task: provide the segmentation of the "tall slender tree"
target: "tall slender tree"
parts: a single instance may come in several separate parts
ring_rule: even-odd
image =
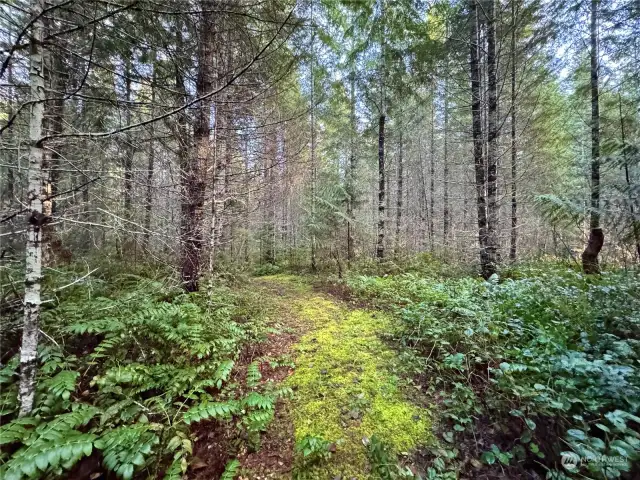
[[[31,29],[29,63],[30,106],[29,119],[29,154],[27,208],[27,228],[23,330],[20,354],[20,383],[19,387],[20,415],[25,416],[32,411],[34,402],[41,299],[42,269],[42,228],[51,219],[43,211],[43,203],[47,197],[44,182],[43,162],[44,158],[43,132],[45,96],[44,55],[42,46],[44,35],[44,22],[43,18],[46,7],[45,0],[31,0],[31,15],[34,20]]]
[[[604,234],[600,224],[600,119],[599,64],[599,39],[598,24],[599,16],[598,9],[600,0],[591,0],[590,17],[590,80],[591,102],[591,182],[589,234],[588,243],[582,254],[583,269],[585,273],[599,273],[600,269],[598,257],[604,243]]]

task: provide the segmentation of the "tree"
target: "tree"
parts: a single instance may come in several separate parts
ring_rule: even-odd
[[[591,101],[591,184],[589,234],[588,244],[582,254],[583,270],[587,273],[599,273],[600,269],[598,257],[604,242],[604,234],[600,224],[600,133],[599,88],[599,64],[598,41],[598,12],[599,0],[591,0],[590,23],[590,79]]]
[[[51,220],[43,211],[43,202],[47,200],[47,191],[44,187],[44,178],[43,163],[44,159],[43,134],[45,92],[44,59],[42,44],[44,36],[44,15],[46,7],[44,0],[33,0],[31,4],[31,16],[34,20],[31,29],[29,62],[30,60],[29,78],[30,92],[29,137],[30,142],[29,159],[27,204],[28,220],[26,250],[24,313],[22,341],[20,352],[20,383],[19,388],[20,416],[29,415],[34,404],[41,295],[43,249],[42,240],[43,227]]]
[[[489,278],[493,273],[487,248],[488,240],[487,211],[485,193],[486,183],[485,173],[486,169],[483,151],[483,140],[481,110],[480,83],[479,56],[478,51],[479,47],[478,28],[479,21],[477,7],[477,0],[469,0],[470,71],[471,89],[472,130],[473,142],[473,154],[475,170],[475,180],[479,246],[480,250],[480,258],[482,273],[485,278]]]
[[[194,144],[181,180],[184,198],[182,204],[182,229],[181,233],[182,253],[182,271],[181,275],[187,291],[197,291],[201,265],[201,258],[204,241],[204,216],[205,188],[207,180],[209,160],[209,139],[211,115],[211,104],[209,98],[200,102],[193,128]],[[202,10],[199,28],[198,57],[198,70],[196,86],[196,94],[198,98],[203,97],[212,91],[213,37],[212,39],[213,17],[211,10],[212,4],[207,0],[202,0],[200,6]]]

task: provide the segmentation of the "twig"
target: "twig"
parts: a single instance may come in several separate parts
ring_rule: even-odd
[[[54,290],[54,292],[56,292],[60,291],[77,283],[81,281],[87,277],[94,272],[98,270],[98,268],[96,268],[90,271],[82,277],[81,277],[66,285],[61,287]]]

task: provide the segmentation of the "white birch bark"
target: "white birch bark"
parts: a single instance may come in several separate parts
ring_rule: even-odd
[[[42,227],[45,217],[43,213],[43,156],[44,150],[41,144],[43,125],[45,90],[42,43],[43,37],[43,24],[42,13],[45,7],[45,0],[32,0],[32,15],[38,19],[33,23],[30,50],[30,71],[29,75],[31,104],[29,124],[29,136],[30,142],[28,180],[28,221],[26,251],[25,287],[23,331],[20,355],[20,383],[19,388],[20,416],[28,415],[32,411],[35,393],[35,381],[37,365],[38,328],[41,300],[42,262]]]

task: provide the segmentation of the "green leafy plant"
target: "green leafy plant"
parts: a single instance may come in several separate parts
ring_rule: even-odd
[[[84,457],[100,450],[104,468],[126,480],[142,473],[153,476],[164,470],[166,478],[179,479],[185,474],[192,451],[189,426],[201,419],[239,425],[238,435],[249,432],[255,443],[272,417],[276,400],[283,392],[271,391],[267,393],[258,391],[259,377],[251,366],[255,391],[244,399],[237,397],[234,384],[230,382],[236,359],[243,345],[264,339],[264,327],[260,322],[262,309],[249,293],[240,295],[218,282],[198,294],[185,295],[180,288],[171,286],[167,278],[151,278],[140,275],[110,273],[104,278],[93,278],[67,289],[44,309],[42,316],[42,329],[57,342],[44,342],[40,349],[35,407],[31,417],[17,418],[17,357],[10,359],[0,371],[0,406],[5,423],[0,429],[0,478],[61,477]],[[238,469],[230,464],[228,476]]]
[[[391,450],[391,448],[375,435],[365,441],[368,455],[374,477],[381,480],[387,480],[410,479],[416,478],[412,471],[408,467],[404,467],[399,464],[397,457]]]
[[[311,436],[307,436],[295,442],[295,450],[301,459],[301,465],[304,467],[328,460],[331,456],[331,442],[319,437]]]
[[[624,458],[619,467],[592,462],[579,468],[596,478],[614,478],[627,471],[636,473],[634,460],[640,451],[635,418],[640,417],[640,372],[637,361],[640,356],[640,280],[634,271],[605,272],[598,277],[588,277],[562,264],[539,264],[510,268],[508,278],[488,281],[466,278],[440,280],[407,273],[382,277],[354,276],[347,281],[353,294],[392,311],[402,321],[402,329],[392,333],[410,365],[407,372],[428,377],[428,393],[439,396],[443,416],[449,421],[442,425],[442,437],[446,444],[469,443],[473,450],[477,429],[488,430],[481,423],[492,422],[493,445],[481,455],[487,469],[507,465],[517,469],[528,461],[536,461],[556,473],[561,453],[569,447],[581,456],[616,455]],[[435,468],[434,475],[443,473]]]

